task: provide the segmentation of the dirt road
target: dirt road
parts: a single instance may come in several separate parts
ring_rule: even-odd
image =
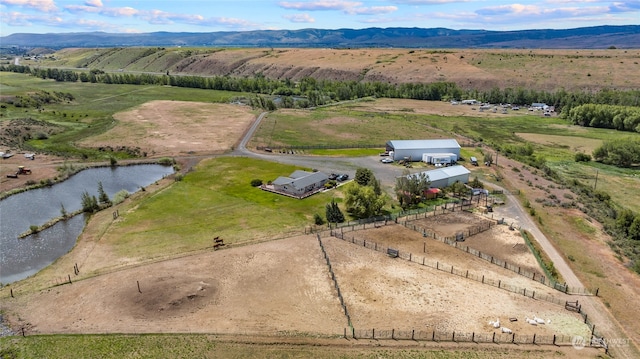
[[[503,187],[492,184],[490,185],[499,190],[503,190],[507,199],[504,206],[495,207],[495,214],[498,218],[503,217],[508,223],[513,221],[515,226],[524,229],[533,235],[544,251],[553,262],[554,266],[570,287],[585,287],[565,260],[564,257],[531,219],[516,197]],[[624,345],[610,345],[609,351],[614,357],[627,358],[637,358],[637,352],[629,339],[629,335],[624,333],[624,329],[610,313],[598,297],[586,296],[576,296],[588,318],[596,327],[596,332],[611,342],[628,344]]]

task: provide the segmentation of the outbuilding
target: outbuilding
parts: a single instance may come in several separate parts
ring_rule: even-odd
[[[416,162],[423,160],[423,154],[451,154],[455,156],[454,163],[460,156],[460,151],[461,147],[455,139],[429,139],[427,140],[391,140],[386,143],[386,151],[393,160],[397,161],[404,160]]]
[[[440,168],[423,172],[429,179],[431,188],[442,188],[447,187],[457,182],[460,182],[465,184],[469,182],[470,171],[463,166],[459,165],[453,166]],[[414,176],[413,174],[408,176]]]

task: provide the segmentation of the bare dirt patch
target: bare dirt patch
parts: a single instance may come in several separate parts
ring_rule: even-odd
[[[316,240],[307,236],[200,254],[121,270],[81,280],[74,278],[73,284],[55,287],[29,295],[19,296],[4,303],[20,314],[21,323],[30,323],[30,333],[111,333],[115,332],[140,333],[168,332],[247,333],[309,332],[323,334],[341,334],[346,325],[346,321],[332,287],[323,258]]]
[[[230,150],[255,118],[249,107],[238,105],[207,103],[200,103],[181,101],[151,101],[129,111],[118,113],[113,116],[119,121],[114,128],[102,134],[87,139],[81,142],[82,146],[92,147],[113,146],[138,147],[149,156],[153,157],[166,156],[174,156],[182,154],[211,154],[220,153]]]
[[[536,333],[540,335],[577,335],[585,330],[580,317],[566,311],[562,306],[521,296],[438,270],[397,258],[391,258],[384,254],[334,238],[327,238],[324,242],[355,328],[360,329],[387,329],[396,328],[429,331],[492,333],[495,329],[487,323],[500,317],[504,325],[520,334],[529,335]],[[552,321],[547,324],[534,327],[525,322],[525,318],[535,315]],[[486,264],[478,263],[474,268],[481,271],[489,269]],[[519,320],[514,322],[508,320],[513,317]]]

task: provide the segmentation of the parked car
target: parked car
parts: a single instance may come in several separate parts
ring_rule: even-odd
[[[338,175],[336,179],[339,181],[346,181],[349,177],[349,175],[347,174],[342,174]]]
[[[386,157],[388,158],[384,158],[380,160],[383,163],[392,163],[394,162],[393,159]]]
[[[337,174],[333,173],[331,173],[328,177],[329,180],[336,180],[338,176]]]

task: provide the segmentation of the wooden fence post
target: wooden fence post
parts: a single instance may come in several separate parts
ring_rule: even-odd
[[[137,285],[139,293],[142,293],[141,290],[140,286],[139,281],[137,281]]]
[[[556,336],[554,333],[553,338],[553,343],[551,344],[556,345]]]
[[[69,274],[68,276],[68,280],[69,284],[72,284],[71,278]]]
[[[533,344],[536,344],[536,335],[534,332],[533,339]]]
[[[412,332],[412,338],[410,339],[415,340],[414,338],[415,336],[415,329],[413,329]]]

